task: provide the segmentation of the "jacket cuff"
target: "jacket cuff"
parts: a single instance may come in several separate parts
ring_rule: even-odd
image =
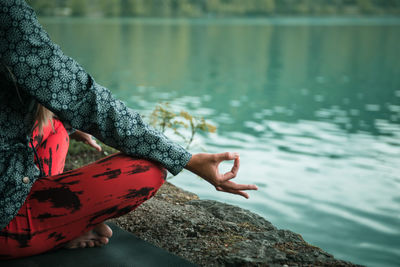
[[[179,174],[182,170],[188,163],[192,156],[192,154],[186,151],[184,152],[181,151],[180,153],[182,153],[181,156],[180,161],[179,159],[179,164],[175,164],[171,166],[166,166],[169,171],[175,176]]]

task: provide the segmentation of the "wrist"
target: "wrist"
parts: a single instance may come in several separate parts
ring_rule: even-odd
[[[188,163],[185,167],[186,169],[212,184],[214,184],[212,181],[213,174],[212,173],[212,164],[214,156],[213,154],[203,153],[199,153],[192,155],[192,156]]]
[[[198,154],[193,154],[188,162],[184,168],[192,172],[194,172],[194,171],[196,164],[198,156]]]

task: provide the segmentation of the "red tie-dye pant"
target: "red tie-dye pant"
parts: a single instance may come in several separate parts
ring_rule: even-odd
[[[57,119],[53,119],[55,132],[49,123],[44,129],[42,137],[34,132],[34,144],[46,175],[35,182],[25,202],[17,215],[5,228],[0,231],[0,258],[7,259],[27,256],[41,253],[62,247],[67,243],[88,231],[98,224],[110,218],[117,217],[130,212],[146,200],[152,197],[164,182],[166,175],[166,170],[156,163],[146,160],[134,158],[121,153],[116,153],[80,168],[62,173],[69,144],[69,137],[62,123]]]

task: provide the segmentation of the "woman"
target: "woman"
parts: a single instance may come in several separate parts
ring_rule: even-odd
[[[231,181],[236,175],[239,168],[239,155],[235,153],[207,154],[203,153],[193,155],[144,123],[138,114],[113,97],[108,89],[101,86],[75,61],[64,54],[58,46],[54,44],[38,22],[33,10],[22,0],[0,0],[0,216],[0,258],[7,259],[28,256],[63,247],[71,248],[99,246],[106,244],[113,233],[104,221],[127,213],[155,194],[164,181],[166,169],[175,175],[185,168],[208,181],[218,190],[249,197],[245,190],[257,190],[256,185],[240,185]],[[100,149],[91,137],[92,135],[106,144],[122,151],[78,169],[63,173],[64,163],[69,141],[67,129],[72,132],[77,129],[71,136]],[[218,165],[225,160],[235,160],[232,170],[224,174],[219,174]]]

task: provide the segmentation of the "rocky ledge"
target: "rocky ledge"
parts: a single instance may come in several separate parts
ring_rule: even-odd
[[[304,241],[300,235],[287,230],[279,230],[262,217],[242,208],[210,200],[199,200],[197,195],[183,190],[167,182],[160,189],[154,197],[143,204],[134,211],[124,216],[112,220],[124,229],[149,242],[170,252],[201,266],[357,266],[351,263],[336,259],[331,255],[319,248],[311,245]]]
[[[262,217],[241,208],[215,201],[205,200],[199,200],[198,196],[166,182],[152,199],[148,200],[134,211],[124,216],[112,220],[124,229],[147,241],[172,253],[180,256],[200,266],[357,266],[351,263],[339,260],[319,248],[306,243],[300,235],[287,230],[279,230]],[[104,152],[100,153],[71,139],[70,146],[65,166],[65,170],[77,168],[117,151],[107,146],[102,145]]]

